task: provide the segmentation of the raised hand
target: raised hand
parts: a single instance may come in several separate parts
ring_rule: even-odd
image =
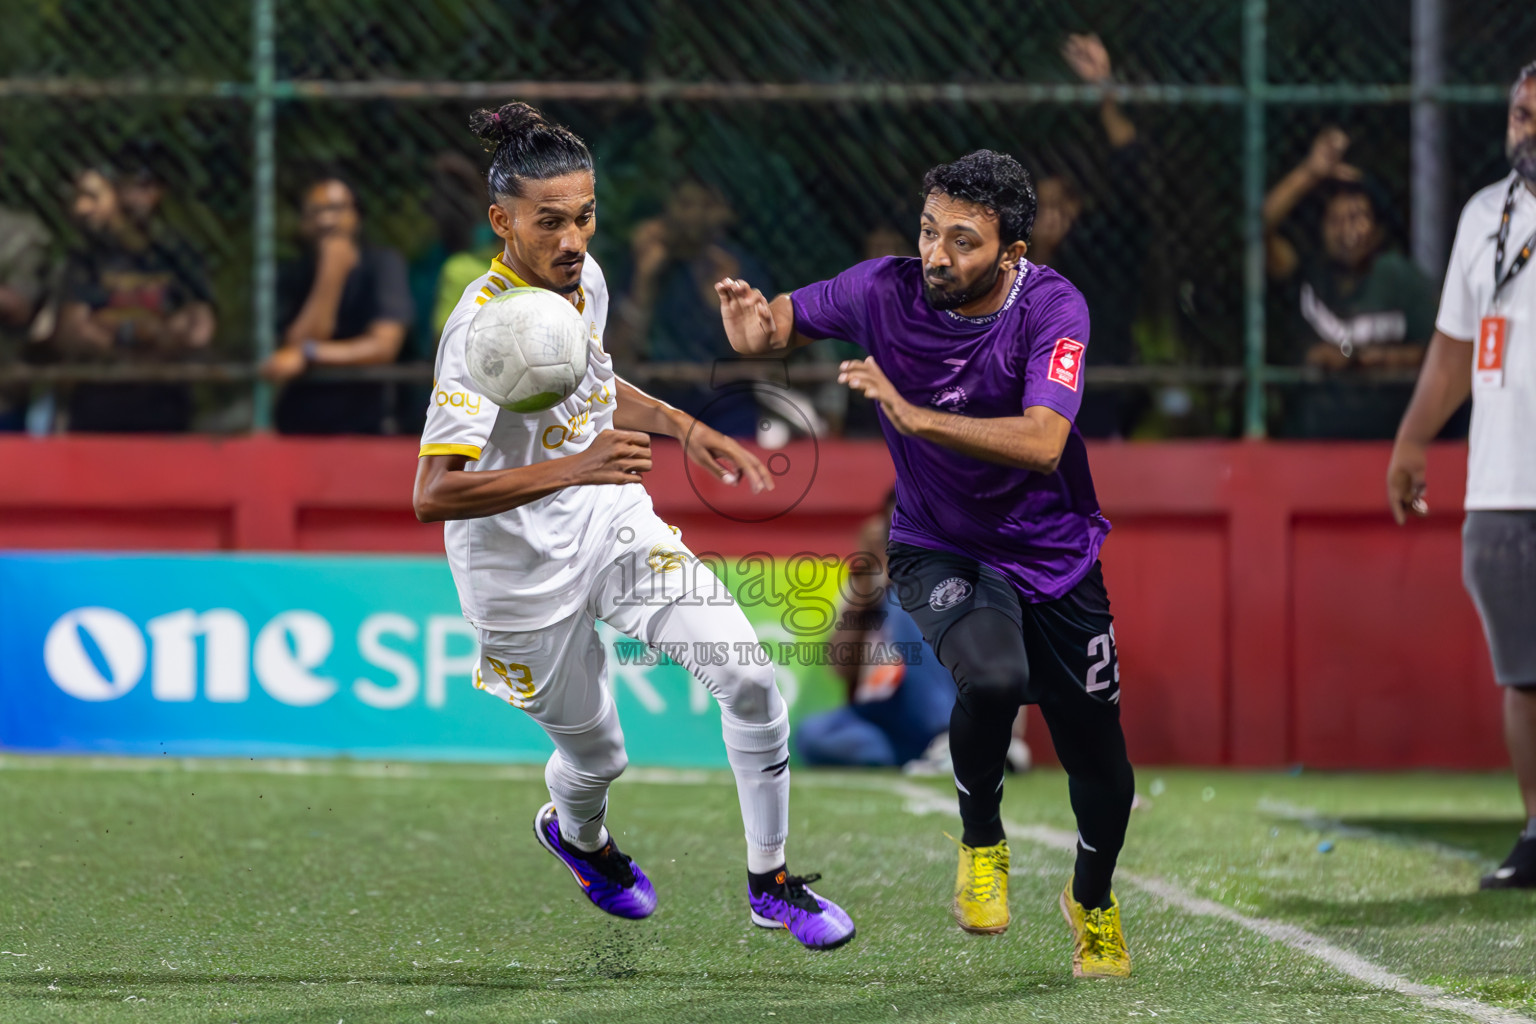
[[[1069,34],[1063,43],[1061,49],[1062,56],[1074,73],[1089,84],[1108,83],[1112,77],[1111,61],[1104,45],[1096,34]]]
[[[1323,130],[1315,139],[1304,165],[1316,179],[1360,180],[1362,172],[1354,166],[1344,163],[1343,158],[1350,143],[1349,136],[1340,128],[1332,126]]]
[[[768,301],[761,291],[740,280],[727,277],[716,283],[714,287],[719,297],[722,319],[727,336],[734,350],[746,354],[758,354],[778,346],[774,345],[775,321]]]

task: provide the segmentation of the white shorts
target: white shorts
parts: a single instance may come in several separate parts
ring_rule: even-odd
[[[594,624],[599,618],[626,635],[650,644],[657,641],[662,620],[669,621],[668,640],[683,634],[692,639],[735,642],[756,641],[750,625],[717,575],[682,543],[676,531],[650,513],[615,529],[612,555],[592,580],[584,606],[568,616],[540,629],[525,632],[479,631],[480,659],[474,685],[525,711],[550,733],[579,733],[591,728],[604,716],[611,701],[607,679],[605,649]],[[679,635],[678,616],[686,617],[689,629]],[[683,657],[683,665],[699,675],[689,657]]]

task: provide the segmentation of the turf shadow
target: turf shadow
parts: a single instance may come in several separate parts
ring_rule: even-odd
[[[1304,897],[1279,898],[1263,901],[1265,916],[1301,922],[1314,927],[1385,928],[1431,924],[1448,920],[1527,923],[1536,915],[1536,892],[1502,892],[1457,893],[1410,899],[1387,900],[1336,901]]]
[[[1410,840],[1435,843],[1479,854],[1495,861],[1502,861],[1509,851],[1525,822],[1504,818],[1466,818],[1460,817],[1428,818],[1351,817],[1339,820],[1341,824],[1396,836]]]

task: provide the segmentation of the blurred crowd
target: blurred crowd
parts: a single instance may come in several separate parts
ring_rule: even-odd
[[[153,142],[141,142],[73,174],[67,201],[73,237],[63,240],[32,212],[0,206],[0,431],[172,432],[244,430],[251,422],[250,388],[189,382],[155,368],[217,362],[214,341],[229,308],[212,284],[205,254],[162,216],[167,190],[163,151]],[[411,434],[419,428],[427,397],[426,375],[347,373],[348,368],[431,363],[440,327],[465,286],[481,274],[499,246],[486,221],[481,168],[460,152],[436,156],[421,195],[435,230],[429,243],[410,255],[376,241],[359,190],[338,170],[316,170],[290,199],[284,220],[296,226],[277,276],[274,351],[259,371],[276,389],[273,426],[291,434]],[[1263,207],[1271,285],[1270,363],[1309,368],[1309,384],[1275,391],[1269,416],[1272,434],[1296,438],[1390,438],[1409,397],[1412,377],[1432,330],[1438,284],[1401,252],[1402,211],[1392,209],[1381,186],[1350,160],[1350,137],[1329,127],[1271,189]],[[833,382],[835,364],[856,350],[831,340],[797,351],[784,378],[722,388],[710,369],[733,356],[720,324],[714,282],[729,275],[768,291],[799,286],[736,234],[737,212],[721,183],[689,177],[673,182],[653,215],[633,218],[608,273],[615,295],[607,339],[620,373],[723,431],[774,446],[799,433],[868,436],[879,430],[872,406]],[[1136,122],[1107,94],[1098,108],[1094,186],[1061,167],[1035,164],[1039,206],[1027,259],[1059,270],[1083,292],[1092,313],[1091,368],[1169,364],[1166,340],[1147,316],[1148,269],[1159,257],[1155,225],[1148,211],[1148,150]],[[1224,431],[1186,386],[1095,379],[1090,371],[1078,428],[1093,438],[1163,437]],[[1062,46],[1063,63],[1085,84],[1113,83],[1111,56],[1096,35],[1073,35]],[[859,246],[864,258],[916,255],[910,219],[895,211],[887,222],[870,224]],[[42,383],[6,373],[8,367],[52,364],[102,369]],[[250,333],[242,322],[223,324],[225,335]]]

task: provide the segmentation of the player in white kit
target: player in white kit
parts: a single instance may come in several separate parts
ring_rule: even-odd
[[[444,327],[415,483],[414,508],[422,521],[446,521],[445,544],[464,615],[478,629],[481,651],[476,686],[520,708],[538,722],[556,746],[545,771],[551,799],[534,818],[537,840],[566,866],[593,904],[619,917],[646,918],[656,907],[656,892],[643,870],[619,850],[605,824],[609,786],[627,766],[623,735],[607,682],[604,649],[595,628],[596,619],[675,656],[716,698],[746,828],[750,918],[763,927],[786,928],[808,948],[843,945],[855,932],[847,913],[786,871],[784,850],[788,825],[788,717],[771,668],[733,657],[724,665],[700,663],[697,643],[736,652],[757,640],[746,618],[716,577],[655,514],[640,477],[651,465],[649,433],[668,434],[682,441],[687,456],[730,484],[744,477],[756,490],[773,485],[762,464],[733,441],[617,378],[602,342],[610,300],[602,271],[586,251],[596,225],[595,177],[590,152],[578,137],[521,102],[475,113],[470,125],[493,152],[488,178],[490,224],[506,244],[485,275],[469,286]],[[504,290],[523,286],[547,288],[567,297],[590,324],[589,366],[577,392],[555,408],[536,414],[509,413],[478,394],[464,366],[467,331],[480,305]]]

